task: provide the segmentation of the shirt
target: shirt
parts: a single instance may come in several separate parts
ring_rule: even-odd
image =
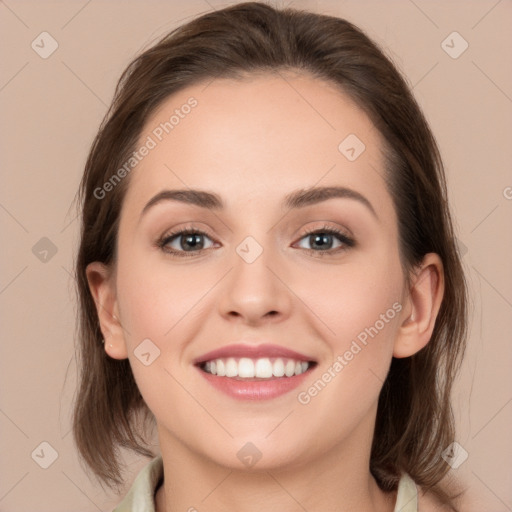
[[[113,512],[155,512],[155,493],[163,478],[163,461],[161,456],[157,456],[142,469],[137,476],[128,493],[120,504],[115,508]],[[416,485],[408,474],[403,474],[399,482],[397,495],[397,499],[394,512],[418,512],[418,498]]]

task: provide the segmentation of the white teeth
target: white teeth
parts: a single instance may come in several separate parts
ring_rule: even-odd
[[[226,359],[217,359],[206,362],[203,367],[206,372],[219,376],[247,378],[253,378],[290,377],[304,373],[309,368],[310,363],[291,359],[275,358],[265,358],[253,359],[244,357],[239,359],[231,357]]]
[[[261,378],[268,378],[272,377],[273,373],[273,368],[272,364],[268,358],[256,359],[255,372],[255,376]]]
[[[226,363],[225,368],[226,373],[226,377],[233,377],[238,376],[238,365],[235,360],[236,359],[230,358],[229,358]]]
[[[292,360],[288,360],[286,364],[285,371],[285,375],[288,377],[290,377],[294,375],[295,371],[295,362]]]
[[[238,367],[238,376],[240,377],[249,378],[253,378],[255,375],[255,371],[254,364],[252,360],[248,358],[242,358],[239,360]]]
[[[219,359],[215,361],[214,362],[216,366],[216,375],[221,376],[225,376],[226,374],[224,361],[221,359]]]
[[[285,372],[284,363],[282,359],[276,359],[273,364],[273,367],[272,372],[275,377],[280,377],[284,376]]]

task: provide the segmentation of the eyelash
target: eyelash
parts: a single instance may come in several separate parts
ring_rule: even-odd
[[[310,253],[314,253],[314,257],[323,257],[339,253],[355,246],[355,240],[354,240],[341,231],[335,228],[327,226],[311,230],[307,230],[301,237],[299,241],[313,234],[320,234],[335,235],[344,246],[339,248],[322,251],[311,249],[302,249]],[[176,237],[193,234],[200,235],[204,235],[211,238],[206,232],[197,229],[189,228],[183,229],[167,233],[158,240],[156,244],[162,251],[170,256],[183,257],[194,257],[196,254],[209,249],[201,249],[197,251],[183,251],[169,250],[166,246]]]

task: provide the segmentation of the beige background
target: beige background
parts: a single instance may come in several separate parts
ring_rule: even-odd
[[[110,511],[121,499],[90,481],[79,464],[70,429],[70,407],[75,387],[73,262],[78,226],[71,204],[78,185],[89,146],[110,101],[118,77],[133,56],[157,38],[194,15],[228,4],[216,1],[28,1],[0,0],[0,32],[3,63],[0,76],[0,104],[2,119],[0,213],[2,236],[0,298],[2,321],[0,415],[1,446],[0,469],[0,511]],[[464,478],[468,487],[467,511],[512,511],[512,371],[512,272],[510,263],[512,254],[512,143],[512,4],[510,0],[452,1],[294,1],[287,4],[348,18],[386,48],[410,82],[437,137],[447,169],[450,193],[459,239],[466,251],[464,259],[472,294],[472,328],[468,352],[453,401],[459,428],[457,439],[470,456],[454,473]],[[470,46],[457,59],[450,57],[440,44],[456,30]],[[44,60],[30,45],[45,30],[59,43],[56,51]],[[51,240],[57,252],[47,254],[45,262],[33,247],[43,236]],[[128,456],[127,486],[147,461]],[[42,441],[50,444],[59,456],[47,470],[38,464],[50,461],[51,449],[43,445],[45,456],[37,458]],[[453,40],[454,51],[462,48],[460,39]]]

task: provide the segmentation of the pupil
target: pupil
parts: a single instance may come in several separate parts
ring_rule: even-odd
[[[191,247],[196,249],[197,245],[202,246],[200,239],[201,235],[197,234],[189,234],[185,236],[184,240],[185,240],[184,244],[187,245],[187,244],[191,246]],[[183,247],[183,243],[182,246],[186,251],[188,247]]]
[[[325,248],[326,244],[328,247],[329,243],[328,240],[331,235],[325,234],[314,234],[316,235],[312,235],[312,236],[314,240],[313,245],[316,244],[320,247]],[[321,240],[320,241],[320,242],[317,241]]]

